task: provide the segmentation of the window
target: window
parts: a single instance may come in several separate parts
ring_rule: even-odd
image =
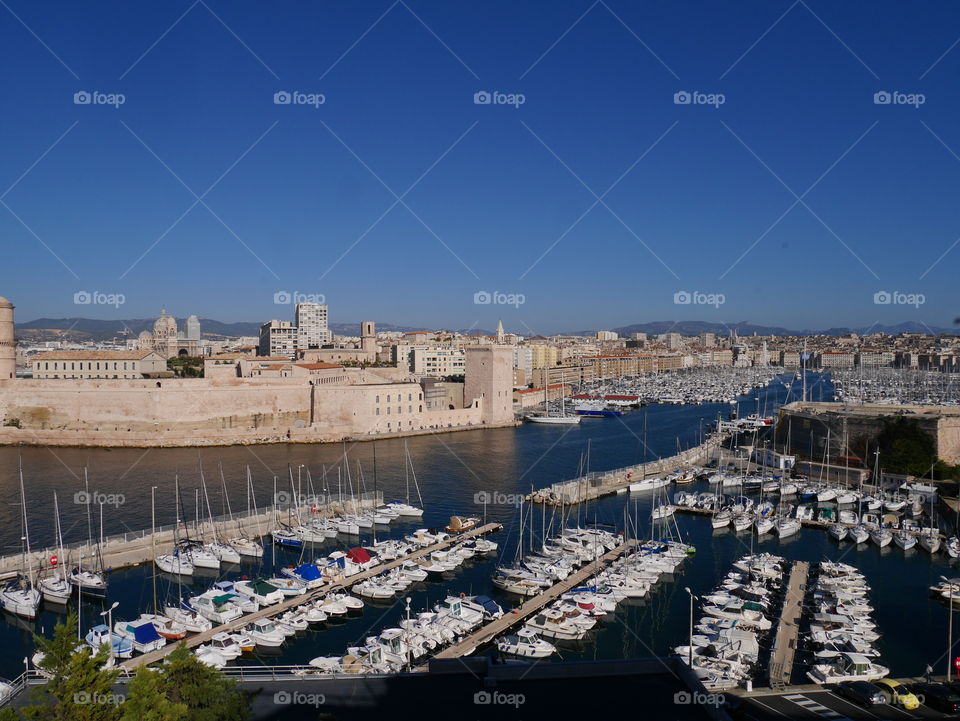
[[[388,406],[386,410],[388,415],[391,414],[391,408],[389,407]]]
[[[408,401],[412,400],[412,394],[408,394]]]
[[[380,403],[380,396],[378,395],[376,395],[375,400],[376,403]]]
[[[375,410],[375,415],[379,416],[380,414],[380,409],[378,406]]]
[[[423,413],[423,407],[421,404],[419,407],[419,412]]]
[[[389,403],[391,402],[391,397],[392,396],[388,395],[386,397],[386,402]]]
[[[402,407],[400,406],[398,406],[398,414],[402,414]]]
[[[412,413],[412,406],[408,406],[408,413]]]

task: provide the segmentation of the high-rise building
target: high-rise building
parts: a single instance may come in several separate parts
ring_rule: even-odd
[[[611,331],[596,331],[596,339],[601,341],[612,340],[618,340],[618,333]]]
[[[664,340],[666,345],[669,350],[676,350],[682,347],[682,337],[680,333],[672,332],[664,334]]]
[[[288,321],[272,320],[261,325],[259,341],[258,356],[287,356],[291,357],[296,353],[298,342],[298,328]]]
[[[558,350],[556,346],[541,344],[534,344],[529,346],[532,353],[531,364],[533,369],[546,368],[550,368],[555,367],[558,363]]]
[[[187,318],[185,325],[186,327],[186,339],[198,342],[201,340],[201,336],[200,323],[198,318],[196,315],[192,315]]]
[[[328,327],[328,308],[326,304],[305,302],[296,304],[294,323],[298,331],[297,349],[302,350],[313,348],[318,348],[333,341],[332,334]]]
[[[716,344],[716,334],[708,332],[702,332],[699,337],[699,344],[703,347],[714,347]]]

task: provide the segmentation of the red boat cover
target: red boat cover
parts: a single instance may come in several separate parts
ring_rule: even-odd
[[[359,564],[368,563],[371,559],[369,554],[365,549],[358,547],[351,549],[346,554],[349,559],[355,563]]]

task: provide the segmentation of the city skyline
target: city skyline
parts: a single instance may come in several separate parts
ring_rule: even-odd
[[[388,1],[357,7],[298,5],[282,8],[186,2],[133,9],[120,3],[52,12],[10,1],[0,33],[7,61],[23,69],[2,81],[13,102],[0,123],[9,151],[0,159],[0,231],[6,254],[0,292],[18,305],[18,317],[147,318],[164,308],[181,318],[194,312],[226,322],[289,319],[293,306],[274,302],[279,293],[319,296],[331,306],[331,322],[369,318],[421,328],[493,328],[498,320],[522,335],[620,327],[654,319],[750,322],[800,330],[919,323],[949,328],[958,312],[951,302],[960,220],[951,191],[960,175],[960,138],[954,129],[959,100],[950,83],[960,64],[956,10],[934,5],[922,16],[901,12],[899,4],[749,3],[738,14],[705,3],[689,11],[609,1],[471,7]],[[98,303],[94,291],[124,303]]]

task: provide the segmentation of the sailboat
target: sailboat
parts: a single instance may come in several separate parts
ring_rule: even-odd
[[[172,554],[155,555],[155,563],[162,571],[177,575],[183,575],[192,576],[194,572],[194,566],[186,556],[181,554],[179,547],[177,532],[180,524],[180,519],[176,518],[174,528],[174,548]],[[175,503],[175,514],[179,515],[180,504],[179,483],[177,477],[175,483],[176,502]]]
[[[387,508],[395,512],[402,517],[420,517],[424,514],[422,498],[410,455],[408,447],[405,440],[404,444],[405,462],[406,496],[406,503],[392,502],[386,504]],[[410,504],[410,486],[409,482],[412,475],[420,505],[420,507],[415,507]]]
[[[87,514],[88,536],[87,542],[88,556],[92,556],[94,563],[92,568],[83,568],[82,553],[77,566],[68,574],[67,579],[70,584],[78,589],[78,593],[89,596],[100,598],[105,598],[107,594],[107,582],[104,575],[101,550],[103,530],[102,513],[102,503],[100,517],[100,537],[95,549],[93,549],[91,511],[91,498],[86,467],[84,473],[85,492],[87,500]]]
[[[51,559],[52,569],[52,574],[39,580],[38,585],[44,599],[48,602],[63,605],[67,603],[72,595],[71,586],[66,577],[65,566],[60,564],[60,560],[64,557],[61,527],[57,495],[54,491],[54,506],[58,547],[58,555]]]
[[[204,543],[204,549],[212,554],[222,563],[228,563],[239,564],[241,559],[239,553],[236,549],[224,542],[220,535],[218,526],[214,522],[209,498],[201,463],[200,468],[200,473],[201,487],[207,512],[208,522],[215,539]],[[222,475],[222,465],[221,467],[221,477]]]
[[[242,557],[261,558],[264,554],[264,549],[262,544],[243,535],[243,530],[238,519],[237,524],[238,531],[241,535],[228,540],[227,543],[235,549]],[[258,530],[259,532],[259,516],[256,505],[255,496],[251,474],[249,466],[247,466],[247,518],[251,518],[251,503],[252,501],[253,516],[257,518]],[[228,509],[232,521],[232,512],[230,512],[229,497],[227,493],[226,486],[221,467],[221,477]]]
[[[548,397],[549,385],[546,369],[544,369],[544,413],[539,415],[532,414],[525,416],[526,420],[534,423],[551,424],[571,425],[580,423],[582,416],[578,415],[567,415],[565,408],[565,385],[561,375],[561,409],[559,415],[551,415],[549,411]]]
[[[20,480],[21,517],[23,533],[22,559],[25,575],[18,573],[8,580],[0,593],[0,607],[16,615],[35,620],[41,600],[41,594],[34,586],[33,575],[30,566],[30,544],[25,499],[22,468],[21,464],[19,476]]]

